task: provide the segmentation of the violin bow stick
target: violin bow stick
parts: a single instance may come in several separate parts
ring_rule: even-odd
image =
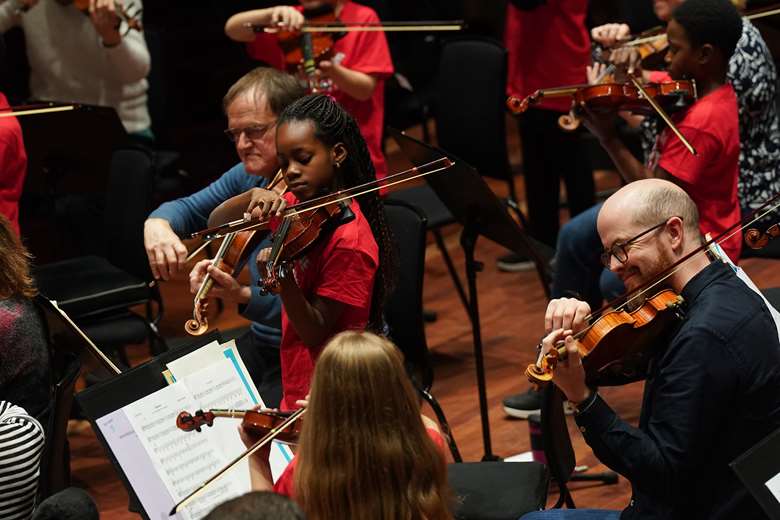
[[[697,155],[695,148],[688,142],[663,109],[652,97],[648,95],[646,91],[641,84],[633,74],[630,74],[629,77],[632,83],[647,101],[650,105],[674,133],[690,153],[695,156]]]
[[[205,490],[214,482],[242,461],[256,452],[271,441],[277,436],[288,426],[305,414],[307,408],[300,408],[294,412],[285,420],[260,439],[251,447],[228,463],[224,468],[220,470],[183,499],[173,506],[168,516],[174,516],[179,510],[187,505]]]
[[[449,31],[459,31],[465,28],[465,23],[459,19],[454,21],[431,21],[409,22],[384,22],[374,23],[370,22],[354,23],[346,22],[334,23],[328,22],[324,24],[312,23],[306,23],[301,27],[300,32],[307,33],[317,33],[366,32],[426,32]],[[283,26],[258,25],[246,22],[245,26],[256,32],[276,33],[283,30]]]
[[[426,164],[403,171],[387,177],[369,182],[320,197],[288,207],[284,213],[285,217],[294,216],[355,197],[403,183],[451,168],[456,163],[447,157],[442,157]],[[209,239],[219,239],[229,233],[252,229],[265,225],[269,221],[265,220],[259,221],[255,220],[239,219],[191,234],[191,238],[202,237]]]
[[[77,105],[72,105],[50,106],[46,105],[38,107],[31,105],[28,107],[13,107],[0,111],[0,117],[13,117],[60,112],[73,110],[77,108]]]

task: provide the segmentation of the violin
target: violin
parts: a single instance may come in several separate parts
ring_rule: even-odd
[[[265,436],[279,428],[279,432],[274,438],[279,441],[290,444],[297,443],[302,427],[302,420],[298,420],[283,427],[280,426],[290,417],[291,413],[286,412],[251,410],[213,409],[207,411],[199,410],[193,415],[183,410],[176,418],[176,425],[180,430],[188,432],[195,431],[200,432],[203,426],[211,427],[216,418],[227,418],[242,419],[241,427],[247,432],[255,436],[261,437]]]
[[[306,9],[302,12],[307,22],[298,30],[289,30],[278,26],[258,25],[250,23],[245,25],[254,32],[263,32],[277,35],[279,44],[284,54],[286,71],[299,78],[308,93],[329,92],[333,89],[331,79],[320,77],[317,71],[318,64],[322,61],[334,59],[333,48],[335,42],[350,32],[362,32],[459,31],[465,26],[462,21],[439,22],[435,21],[409,22],[362,22],[358,23],[341,21],[336,15],[333,6],[322,5],[312,9]]]
[[[772,225],[763,232],[756,228],[751,228],[746,231],[744,238],[745,243],[752,249],[760,249],[766,246],[772,238],[776,238],[780,236],[780,224],[777,223]]]
[[[668,49],[668,39],[665,32],[656,32],[649,35],[647,32],[634,39],[623,42],[615,48],[633,47],[637,49],[640,59],[642,68],[646,70],[662,70],[666,67],[663,59]],[[753,20],[780,14],[780,9],[775,5],[753,10],[746,14],[743,18],[747,20]],[[594,52],[593,55],[600,61],[604,62],[608,60],[608,52],[602,48],[602,52]]]
[[[577,345],[585,372],[587,385],[600,386],[622,384],[640,379],[655,346],[663,343],[663,339],[671,330],[674,323],[684,318],[682,307],[684,302],[682,297],[671,290],[665,289],[650,297],[638,307],[631,311],[620,309],[604,314],[590,326],[573,336],[578,341]],[[565,345],[561,344],[540,358],[536,363],[528,366],[525,373],[531,382],[542,383],[550,381],[557,363],[560,359],[565,359],[567,352]]]
[[[626,110],[636,113],[646,115],[654,113],[653,109],[647,98],[637,87],[630,83],[604,83],[592,85],[578,85],[545,89],[538,90],[524,99],[512,96],[507,99],[507,105],[511,112],[516,115],[524,113],[528,108],[539,103],[546,98],[571,96],[573,100],[573,105],[577,107],[587,106],[589,110],[596,112],[607,112],[619,110]],[[689,106],[697,97],[695,81],[691,80],[679,80],[659,83],[651,83],[643,86],[649,97],[653,98],[658,104],[666,110],[677,110]]]
[[[265,235],[261,230],[248,230],[226,235],[212,261],[212,265],[234,277],[238,275],[245,263],[248,256],[255,248]],[[208,303],[207,297],[214,283],[211,275],[207,273],[204,278],[194,298],[193,305],[193,317],[185,322],[185,332],[195,336],[204,334],[209,328],[207,315]],[[267,188],[281,195],[286,191],[286,186],[280,169]],[[199,251],[198,250],[188,256],[188,260]],[[247,197],[239,195],[245,201]],[[243,208],[247,205],[244,201]]]
[[[508,98],[506,103],[512,114],[521,114],[544,98],[572,96],[572,115],[559,119],[559,125],[565,128],[572,126],[568,119],[576,119],[576,114],[585,107],[594,112],[608,112],[620,110],[628,110],[635,113],[646,114],[654,113],[660,116],[692,155],[696,155],[695,149],[679,131],[669,117],[663,105],[673,110],[678,110],[687,106],[696,100],[697,94],[695,80],[677,80],[643,85],[633,76],[629,76],[629,83],[606,83],[591,85],[576,85],[538,90],[522,100],[514,96]]]
[[[138,6],[131,0],[126,7],[122,1],[115,2],[116,14],[120,23],[124,23],[126,28],[119,32],[125,36],[131,29],[141,32],[143,29],[141,18],[142,8]],[[58,0],[59,4],[66,5],[71,4],[80,11],[88,15],[89,14],[90,0]]]
[[[683,299],[673,291],[665,289],[646,299],[640,304],[635,303],[679,270],[681,265],[697,255],[708,252],[713,244],[725,241],[746,227],[762,219],[780,206],[778,192],[750,215],[747,223],[737,222],[725,230],[715,238],[707,238],[701,246],[682,257],[651,280],[615,301],[611,302],[587,318],[594,319],[589,326],[574,335],[582,360],[587,385],[607,385],[622,384],[640,379],[656,346],[661,345],[671,332],[674,325],[684,318]],[[531,382],[541,384],[551,381],[558,361],[566,358],[568,351],[562,341],[547,353],[540,353],[536,363],[528,366],[525,373]],[[776,224],[764,233],[756,230],[751,240],[761,242],[765,235],[780,236],[780,224]],[[630,305],[639,305],[634,310],[625,312]],[[621,305],[614,305],[622,299]]]
[[[239,463],[279,436],[291,426],[298,422],[302,416],[306,413],[307,408],[300,408],[292,413],[272,428],[250,448],[242,454],[231,461],[228,465],[213,476],[208,479],[183,499],[173,506],[169,514],[171,516],[175,515],[178,511],[206,489],[212,483],[218,479]],[[185,416],[184,420],[186,425],[188,421]],[[177,426],[180,420],[177,417]]]
[[[298,77],[309,94],[332,91],[332,83],[330,79],[320,77],[317,70],[319,62],[333,59],[333,46],[336,40],[344,36],[344,32],[322,32],[280,30],[276,32],[279,45],[284,53],[287,72]],[[312,10],[304,10],[304,15],[311,24],[334,24],[338,22],[333,6],[324,5]]]
[[[268,262],[265,263],[263,276],[259,282],[263,293],[278,293],[281,280],[287,276],[294,260],[303,256],[324,236],[337,227],[350,221],[356,217],[349,207],[347,201],[340,201],[333,204],[320,207],[313,211],[302,214],[294,214],[284,218],[275,233]]]

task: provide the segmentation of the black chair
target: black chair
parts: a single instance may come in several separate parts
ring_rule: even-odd
[[[58,303],[98,346],[108,349],[118,349],[120,357],[125,364],[129,364],[122,348],[126,344],[149,341],[153,354],[165,350],[165,343],[156,328],[164,310],[158,287],[149,287],[151,276],[143,244],[143,223],[150,210],[154,171],[152,159],[144,149],[129,148],[115,151],[112,158],[106,197],[103,222],[94,225],[94,239],[100,243],[101,256],[91,255],[72,258],[34,267],[33,274],[41,294]],[[143,304],[146,308],[144,316],[131,312],[130,307]]]
[[[54,381],[51,402],[44,425],[46,429],[46,437],[41,462],[38,495],[39,501],[48,497],[64,489],[70,485],[70,456],[69,445],[67,441],[67,427],[71,412],[75,384],[81,369],[79,357],[71,353],[56,352],[54,356],[53,369]]]
[[[390,329],[390,336],[403,353],[413,382],[422,396],[434,411],[446,437],[455,463],[448,466],[449,479],[458,499],[455,518],[485,520],[498,519],[515,520],[525,513],[543,508],[547,491],[547,474],[543,465],[536,463],[513,463],[493,462],[463,463],[445,416],[439,404],[430,392],[434,377],[430,354],[427,348],[422,311],[422,289],[425,249],[426,219],[420,210],[404,202],[389,200],[384,203],[387,220],[397,240],[400,266],[397,287],[385,306],[385,317]]]
[[[390,337],[403,353],[406,365],[415,386],[421,395],[434,411],[448,442],[454,460],[459,462],[462,460],[447,420],[438,402],[430,392],[434,377],[432,365],[425,334],[422,306],[423,277],[425,256],[426,217],[419,209],[402,201],[385,200],[385,211],[388,224],[396,239],[398,247],[399,268],[396,289],[389,297],[385,307],[385,318],[389,327]]]
[[[608,484],[615,484],[618,480],[617,474],[611,471],[591,474],[581,474],[575,473],[575,456],[570,437],[563,407],[564,397],[560,390],[553,384],[548,384],[542,389],[541,420],[543,448],[551,477],[556,481],[559,489],[559,497],[553,508],[561,508],[564,504],[569,508],[576,508],[575,504],[568,488],[567,483],[574,480],[596,481]]]
[[[458,38],[445,42],[442,52],[435,92],[434,107],[438,145],[443,149],[453,153],[473,166],[484,176],[495,178],[506,182],[509,195],[507,202],[524,224],[524,216],[517,206],[517,197],[513,175],[508,159],[506,140],[506,107],[507,51],[500,42],[490,38],[472,36]]]
[[[546,501],[549,478],[547,470],[543,464],[535,462],[475,462],[471,463],[457,463],[448,465],[448,480],[456,495],[456,502],[454,517],[459,520],[516,520],[527,513],[544,509]]]
[[[427,183],[396,191],[388,195],[387,200],[396,200],[413,206],[421,210],[426,217],[426,229],[432,233],[436,244],[441,254],[459,297],[467,313],[469,308],[466,294],[462,282],[444,242],[441,230],[444,226],[455,223],[455,218]]]

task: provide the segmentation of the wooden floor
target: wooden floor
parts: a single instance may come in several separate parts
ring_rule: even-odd
[[[506,251],[482,238],[477,244],[477,259],[484,262],[485,267],[478,280],[493,454],[503,457],[530,450],[527,421],[506,418],[501,406],[502,397],[529,388],[522,371],[533,360],[534,348],[543,330],[543,315],[546,302],[542,287],[534,272],[502,273],[496,269],[495,259]],[[424,298],[425,308],[437,312],[438,320],[427,327],[428,344],[434,355],[436,379],[433,390],[443,406],[465,461],[478,461],[484,454],[478,407],[472,340],[468,318],[458,298],[436,247],[431,244],[427,249]],[[138,517],[127,511],[127,494],[88,425],[71,423],[72,477],[75,485],[83,487],[96,499],[103,519],[112,520]],[[162,285],[166,311],[161,332],[166,337],[182,336],[184,322],[191,312],[191,298],[184,283],[185,276]],[[623,508],[629,499],[630,487],[622,477],[617,485],[607,486],[589,483],[572,483],[573,497],[578,507]],[[604,389],[602,395],[622,418],[635,424],[638,418],[642,387],[639,383],[625,387]],[[780,270],[776,269],[777,261],[749,259],[741,265],[760,287],[780,286]],[[604,471],[570,420],[570,431],[579,465],[589,465],[591,472]],[[464,260],[458,243],[458,229],[454,227],[446,232],[447,247],[459,267]],[[213,323],[224,330],[246,324],[228,307]],[[131,357],[138,362],[149,356],[145,345],[131,346]],[[614,182],[614,177],[597,177],[600,187]],[[497,183],[490,184],[500,195],[504,187]],[[548,501],[551,505],[558,496],[552,489]],[[391,172],[395,155],[390,148]],[[523,190],[518,180],[519,194]]]

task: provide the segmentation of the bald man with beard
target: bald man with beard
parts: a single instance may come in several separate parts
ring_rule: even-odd
[[[602,462],[631,481],[633,497],[624,512],[583,510],[533,513],[523,518],[686,518],[763,518],[760,508],[727,465],[780,426],[780,345],[773,318],[761,297],[738,278],[731,267],[702,253],[681,264],[663,283],[683,297],[684,318],[672,332],[670,341],[656,346],[648,372],[638,428],[622,420],[599,395],[597,389],[586,386],[585,375],[575,334],[585,328],[591,309],[587,303],[569,297],[550,301],[545,317],[546,336],[541,349],[547,353],[558,341],[564,341],[568,355],[555,369],[553,381],[576,407],[575,419],[587,443]],[[607,200],[598,214],[597,227],[604,250],[603,263],[621,279],[629,290],[642,286],[678,260],[701,246],[697,207],[683,189],[662,179],[650,179],[631,182]]]

